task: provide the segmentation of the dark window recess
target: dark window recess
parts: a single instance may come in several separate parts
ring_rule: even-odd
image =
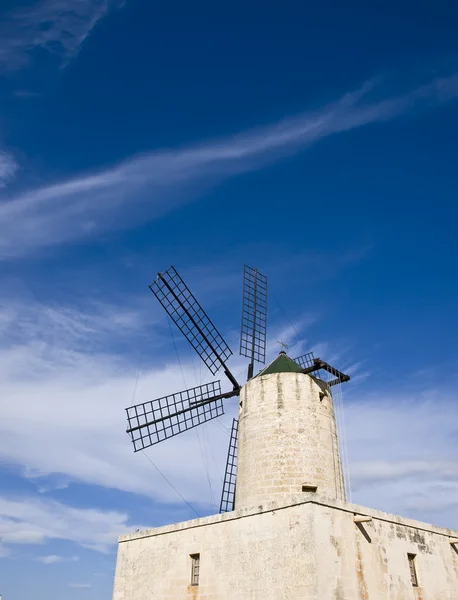
[[[415,587],[418,587],[418,579],[417,575],[415,562],[416,556],[415,554],[408,554],[408,558],[410,573],[412,585]]]
[[[303,485],[302,486],[302,492],[311,492],[315,493],[317,490],[317,486],[315,485],[309,484],[305,484]]]
[[[192,554],[194,555],[190,555],[191,561],[191,585],[199,585],[200,560],[200,554]]]

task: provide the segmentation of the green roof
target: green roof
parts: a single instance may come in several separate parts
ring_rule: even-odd
[[[297,363],[286,355],[285,351],[281,351],[278,357],[273,361],[266,367],[255,376],[257,377],[275,373],[292,372],[302,372],[302,367]]]

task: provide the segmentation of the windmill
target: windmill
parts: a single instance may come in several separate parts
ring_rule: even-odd
[[[160,273],[149,288],[213,375],[222,369],[232,388],[222,393],[220,380],[201,385],[127,408],[128,429],[134,448],[135,453],[225,414],[223,401],[239,395],[242,387],[226,364],[233,352],[174,267],[172,265],[167,271]],[[245,266],[243,278],[242,313],[240,341],[240,355],[249,359],[247,379],[253,378],[255,363],[265,364],[267,319],[267,278],[256,269]],[[234,506],[236,478],[238,419],[233,420],[219,512],[232,511]],[[295,360],[302,368],[303,373],[325,372],[334,378],[326,383],[330,386],[349,380],[349,376],[342,373],[309,352]]]

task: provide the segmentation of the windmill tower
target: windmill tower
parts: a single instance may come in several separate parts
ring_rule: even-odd
[[[345,493],[332,397],[328,384],[303,372],[302,368],[282,351],[274,361],[243,387],[240,400],[237,478],[235,501],[236,508],[246,508],[274,501],[285,500],[302,491],[312,491],[328,497],[345,500]]]
[[[231,387],[225,392],[218,380],[126,409],[129,431],[135,452],[166,440],[223,414],[225,402],[238,396],[238,418],[233,421],[220,509],[221,514],[125,535],[119,541],[113,600],[328,600],[448,599],[458,600],[458,532],[347,503],[338,446],[333,401],[333,391],[350,378],[310,353],[292,360],[283,349],[276,359],[255,375],[254,365],[265,361],[267,306],[267,280],[257,270],[245,267],[240,352],[249,359],[247,382],[241,386],[227,365],[231,350],[173,266],[149,287],[214,376],[222,369]]]
[[[348,381],[349,377],[309,353],[292,361],[283,350],[273,362],[254,376],[254,363],[265,364],[267,321],[267,278],[256,269],[244,266],[240,353],[249,359],[247,382],[242,386],[233,375],[226,363],[233,352],[173,266],[159,274],[150,289],[213,375],[222,370],[232,387],[230,391],[221,392],[221,381],[212,382],[127,408],[128,427],[127,432],[131,437],[135,453],[220,416],[224,413],[223,401],[239,396],[239,418],[233,420],[219,512],[257,505],[303,491],[314,491],[338,499],[346,499],[331,390],[332,386]],[[331,374],[333,379],[327,382],[321,373]]]

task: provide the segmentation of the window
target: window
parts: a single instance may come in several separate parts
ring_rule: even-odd
[[[412,585],[415,587],[418,587],[418,580],[416,570],[415,561],[416,555],[414,554],[408,554],[408,559],[410,571]]]
[[[191,585],[199,585],[199,581],[200,561],[200,554],[192,554],[194,555],[190,555],[191,561]]]

